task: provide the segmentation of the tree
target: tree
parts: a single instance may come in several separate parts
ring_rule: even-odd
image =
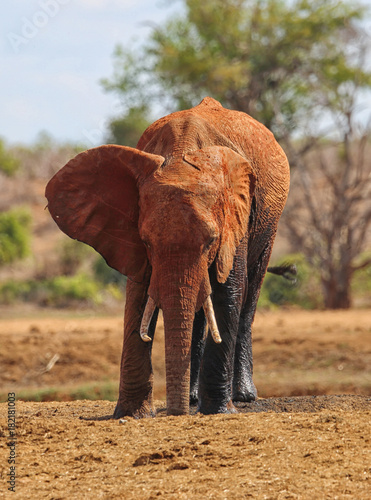
[[[371,161],[363,158],[365,143],[362,139],[358,139],[348,148],[353,150],[348,157],[349,151],[344,151],[345,142],[321,145],[313,154],[300,160],[301,167],[294,172],[292,187],[295,203],[291,200],[283,218],[283,229],[287,234],[293,248],[302,251],[311,265],[320,272],[325,307],[329,309],[349,308],[351,304],[351,281],[355,272],[371,265],[371,259],[367,258],[362,259],[362,254],[370,243],[369,229],[371,220],[371,210],[369,204],[371,196]],[[370,156],[371,148],[368,144],[368,153]]]
[[[326,306],[333,308],[350,306],[349,282],[361,250],[366,245],[369,220],[367,209],[367,179],[369,164],[365,154],[369,135],[369,127],[357,128],[358,108],[363,91],[371,89],[371,74],[366,65],[370,44],[363,34],[360,22],[368,12],[363,4],[352,1],[323,0],[202,0],[185,0],[185,16],[171,18],[164,26],[155,27],[147,43],[132,53],[119,47],[115,54],[115,71],[112,79],[104,82],[106,90],[118,92],[127,106],[144,106],[148,109],[160,102],[164,107],[182,109],[195,105],[206,95],[216,98],[226,107],[247,112],[271,129],[286,151],[298,182],[303,199],[294,192],[297,210],[305,219],[286,216],[286,228],[295,251],[304,251],[309,261],[321,270]],[[304,237],[300,223],[304,221],[311,226]],[[323,137],[329,134],[330,140],[324,148]],[[338,132],[337,138],[332,134],[334,123]]]
[[[116,144],[123,145],[131,147],[135,147],[144,130],[150,125],[150,120],[147,118],[149,114],[148,109],[142,105],[141,109],[136,107],[130,108],[125,116],[113,119],[109,124],[109,128],[106,142]]]
[[[211,95],[227,107],[243,111],[253,116],[272,130],[279,139],[288,132],[297,131],[307,113],[313,110],[312,91],[327,74],[348,80],[352,78],[352,70],[349,65],[341,33],[356,29],[353,24],[365,15],[365,8],[356,2],[346,2],[314,0],[298,0],[291,2],[276,0],[185,0],[186,12],[185,17],[173,17],[163,27],[155,27],[147,43],[133,51],[125,50],[120,46],[116,48],[114,74],[111,80],[102,80],[107,91],[118,92],[125,108],[146,106],[150,110],[152,105],[160,102],[163,107],[183,109],[196,105],[205,95]]]
[[[293,194],[283,218],[284,227],[293,248],[302,251],[313,267],[319,269],[323,291],[325,307],[330,309],[347,308],[351,307],[351,281],[355,272],[371,265],[371,258],[362,258],[362,254],[371,242],[370,228],[371,224],[371,126],[371,114],[368,122],[357,121],[360,92],[359,82],[355,79],[352,84],[332,86],[327,97],[329,115],[333,122],[336,133],[331,140],[314,142],[310,151],[299,156],[291,149],[291,154],[297,167],[294,171],[291,190]],[[323,91],[322,98],[326,97]]]

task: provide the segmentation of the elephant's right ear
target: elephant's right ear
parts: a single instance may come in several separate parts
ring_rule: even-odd
[[[114,269],[136,281],[142,281],[147,264],[146,250],[138,233],[139,199],[138,184],[165,161],[162,156],[153,155],[128,147],[109,145],[88,150],[79,154],[65,165],[48,183],[45,194],[48,201],[48,208],[53,218],[62,231],[72,238],[84,242],[96,249]]]

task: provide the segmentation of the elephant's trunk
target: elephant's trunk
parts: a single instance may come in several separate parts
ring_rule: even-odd
[[[149,298],[142,324],[141,333],[142,338],[146,336],[145,327],[154,305],[161,307],[163,311],[165,338],[166,385],[167,401],[167,415],[183,415],[189,412],[191,349],[193,324],[196,311],[201,308],[211,292],[206,261],[195,260],[189,264],[185,264],[171,267],[162,265],[157,261],[153,266],[153,271],[148,292]]]
[[[191,347],[193,323],[195,312],[195,301],[191,295],[193,290],[187,289],[187,298],[183,292],[182,297],[177,298],[173,297],[166,298],[163,304],[163,311],[165,334],[166,387],[167,401],[167,415],[184,415],[189,413],[190,375]]]

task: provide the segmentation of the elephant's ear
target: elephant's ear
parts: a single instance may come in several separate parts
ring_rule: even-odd
[[[105,259],[110,266],[125,275],[136,281],[142,281],[147,264],[146,250],[139,236],[138,228],[139,208],[138,204],[139,198],[138,183],[161,165],[165,159],[161,156],[153,155],[128,147],[109,145],[88,150],[79,154],[65,165],[48,183],[45,194],[48,201],[48,208],[53,218],[62,231],[72,238],[84,242],[96,249]]]
[[[247,232],[252,201],[256,182],[256,177],[248,160],[228,147],[212,146],[187,154],[184,158],[187,162],[197,166],[201,169],[207,165],[215,169],[222,170],[224,175],[224,186],[223,219],[219,249],[216,257],[217,277],[218,281],[222,283],[225,282],[232,268],[236,249]]]

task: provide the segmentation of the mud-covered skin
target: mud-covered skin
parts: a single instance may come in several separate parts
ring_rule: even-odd
[[[153,396],[152,392],[153,384],[153,372],[151,360],[152,342],[145,343],[141,340],[138,327],[143,312],[146,296],[142,286],[128,280],[127,287],[127,299],[125,311],[125,320],[123,348],[122,352],[120,381],[119,396],[113,416],[117,419],[128,415],[136,418],[151,417],[155,417],[155,411],[153,405]],[[155,309],[150,325],[148,334],[153,340],[155,332],[159,310]],[[141,369],[139,375],[137,372],[139,366]],[[129,357],[129,363],[126,361]]]
[[[254,398],[256,394],[252,378],[251,328],[262,279],[265,274],[279,219],[287,197],[289,182],[289,168],[286,156],[268,129],[246,114],[226,109],[213,99],[205,98],[199,105],[191,109],[174,113],[158,120],[143,133],[136,148],[110,145],[98,147],[81,153],[71,160],[55,175],[46,188],[49,210],[55,221],[66,234],[90,245],[103,255],[109,265],[128,277],[126,300],[123,351],[120,372],[120,388],[115,417],[125,416],[144,417],[153,415],[151,344],[142,341],[140,334],[142,317],[148,313],[147,302],[162,309],[164,321],[167,411],[171,415],[183,415],[189,413],[189,402],[197,400],[202,413],[234,412],[232,398],[245,401]],[[202,337],[204,326],[202,307],[207,307],[212,322],[214,312],[222,341],[218,345],[208,336],[205,342]]]

